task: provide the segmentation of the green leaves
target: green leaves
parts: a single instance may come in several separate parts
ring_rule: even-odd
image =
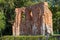
[[[3,12],[0,12],[0,29],[4,29],[5,27],[5,17]]]
[[[6,1],[4,0],[0,0],[0,3],[4,3]]]

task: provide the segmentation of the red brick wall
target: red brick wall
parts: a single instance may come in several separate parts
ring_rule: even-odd
[[[38,35],[42,34],[45,35],[46,31],[45,30],[49,30],[47,32],[49,33],[50,30],[50,33],[53,33],[52,26],[52,14],[48,7],[48,4],[45,2],[41,3],[28,7],[18,8],[15,9],[16,15],[15,20],[13,26],[13,35]],[[25,15],[25,20],[24,18],[25,21],[23,23],[22,16],[23,12]],[[48,29],[46,29],[46,28],[47,28]]]

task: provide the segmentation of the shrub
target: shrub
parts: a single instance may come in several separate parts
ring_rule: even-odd
[[[2,39],[3,40],[37,40],[42,39],[43,40],[45,36],[4,36],[0,38],[0,40]]]
[[[4,36],[0,38],[0,40],[46,40],[46,38],[47,40],[46,36]],[[57,37],[51,36],[47,39],[49,40],[59,40]]]

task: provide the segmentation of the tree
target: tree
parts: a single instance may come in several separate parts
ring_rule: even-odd
[[[51,4],[51,7],[50,7],[52,11],[53,15],[53,25],[54,33],[59,33],[60,31],[60,26],[59,28],[60,24],[60,20],[59,22],[60,18],[60,2],[59,4],[60,0],[56,1],[58,0],[53,0]]]
[[[4,29],[5,27],[5,17],[3,12],[0,12],[0,29]]]
[[[4,14],[2,10],[0,10],[0,36],[2,36],[2,32],[5,28],[5,23],[6,25],[5,18]]]

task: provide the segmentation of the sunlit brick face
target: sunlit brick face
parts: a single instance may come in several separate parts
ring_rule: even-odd
[[[48,7],[48,6],[47,2],[42,2],[44,3],[40,3],[29,7],[17,8],[15,10],[16,14],[14,23],[12,29],[13,27],[13,35],[17,35],[15,36],[22,35],[45,35],[46,33],[53,34],[52,20],[52,14]]]

